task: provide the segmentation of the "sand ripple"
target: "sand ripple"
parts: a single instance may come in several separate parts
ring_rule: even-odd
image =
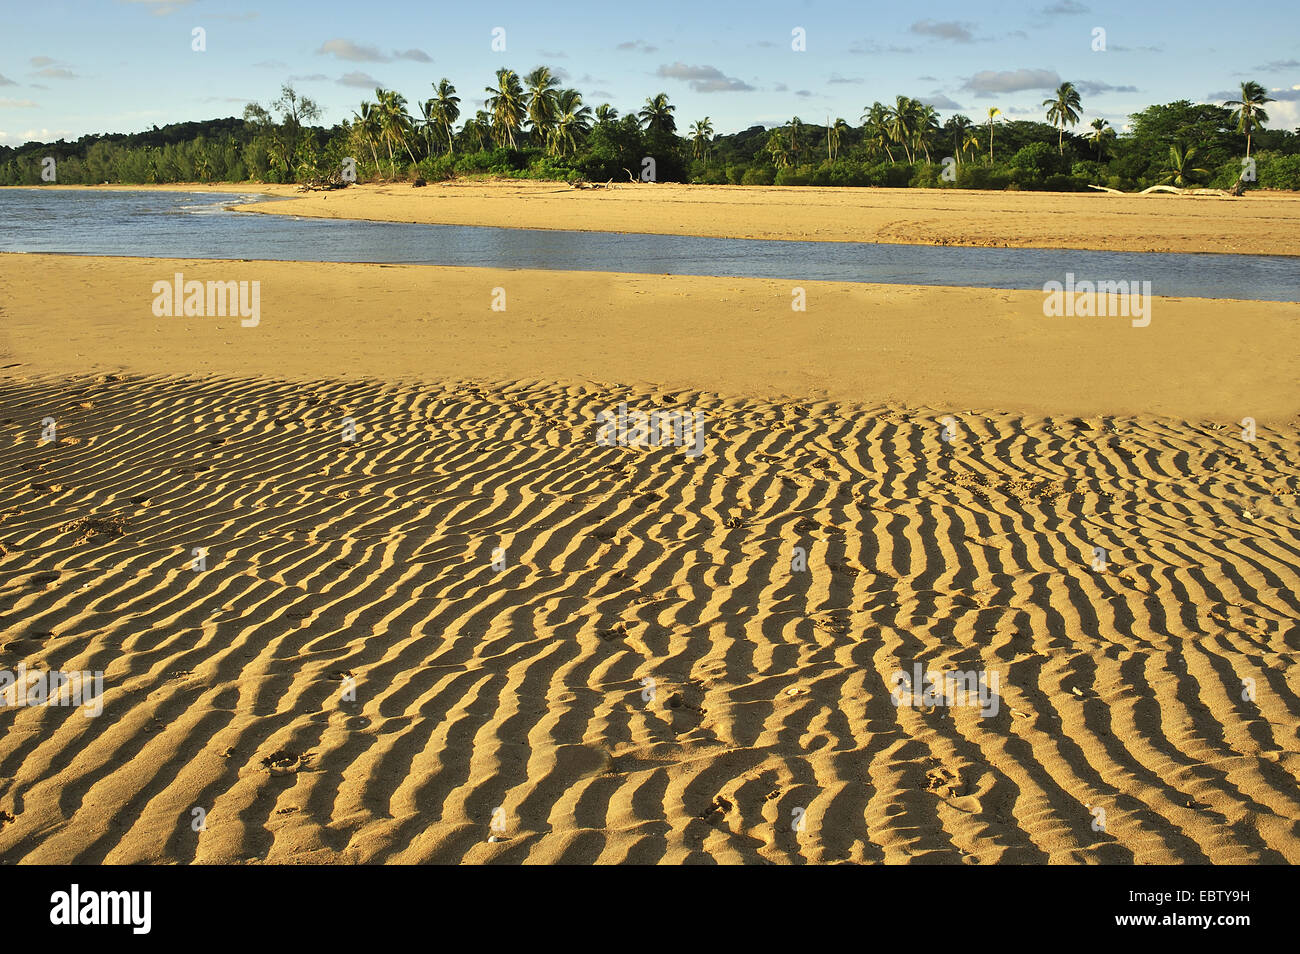
[[[941,441],[941,410],[727,401],[710,395],[526,382],[414,384],[111,377],[6,384],[0,405],[0,667],[105,671],[105,711],[96,719],[61,707],[0,707],[0,856],[5,862],[480,861],[1300,862],[1300,706],[1294,658],[1300,641],[1297,431],[1262,429],[1252,445],[1231,424],[1150,418],[1024,419],[1000,412],[956,414],[956,440]],[[618,403],[706,412],[707,453],[597,446],[593,417]],[[895,707],[887,677],[917,662],[931,669],[1000,673],[1000,710],[986,719],[973,707]],[[58,444],[40,444],[40,419],[59,421]],[[808,572],[791,571],[795,546],[806,549]],[[342,418],[356,420],[357,441],[341,440]]]

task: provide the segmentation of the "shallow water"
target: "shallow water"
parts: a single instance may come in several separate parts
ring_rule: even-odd
[[[52,190],[36,188],[0,190],[0,251],[160,257],[386,263],[767,278],[1042,290],[1046,281],[1064,282],[1068,272],[1077,280],[1150,281],[1152,295],[1300,302],[1300,259],[1281,256],[1112,252],[1075,250],[948,247],[865,243],[748,240],[685,236],[431,225],[319,219],[231,212],[225,207],[245,201],[277,201],[254,195],[142,191]]]

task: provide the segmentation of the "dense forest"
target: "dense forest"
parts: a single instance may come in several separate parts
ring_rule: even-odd
[[[1009,120],[995,107],[974,119],[958,113],[941,124],[934,107],[907,96],[866,106],[856,125],[840,117],[820,125],[795,118],[777,128],[755,126],[732,135],[715,135],[708,116],[680,128],[666,93],[649,97],[637,112],[621,116],[610,104],[587,105],[579,91],[562,87],[544,65],[525,75],[499,69],[482,110],[463,116],[456,88],[445,78],[432,85],[433,95],[412,107],[400,92],[380,89],[339,126],[321,127],[319,106],[287,85],[270,105],[248,104],[242,117],[176,124],[136,134],[89,135],[80,139],[0,148],[0,185],[40,185],[50,177],[46,158],[53,156],[56,182],[64,184],[198,182],[301,182],[337,179],[351,158],[357,180],[496,176],[594,182],[640,180],[752,185],[935,187],[1077,191],[1096,185],[1132,192],[1153,185],[1300,189],[1300,132],[1268,129],[1267,93],[1257,82],[1242,83],[1239,99],[1218,105],[1181,100],[1132,113],[1127,130],[1118,133],[1102,118],[1078,131],[1082,107],[1079,91],[1066,82],[1043,102],[1044,121]]]

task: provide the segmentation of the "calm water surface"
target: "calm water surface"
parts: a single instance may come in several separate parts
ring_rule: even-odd
[[[506,268],[574,270],[977,287],[1041,290],[1045,282],[1065,279],[1150,281],[1153,295],[1300,302],[1300,257],[947,247],[864,243],[749,240],[698,237],[327,220],[231,212],[225,207],[242,201],[278,201],[254,195],[49,189],[0,189],[0,251],[160,257],[422,264]]]

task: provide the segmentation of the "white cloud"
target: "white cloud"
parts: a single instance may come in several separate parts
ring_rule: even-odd
[[[751,91],[754,87],[737,78],[728,77],[715,67],[706,65],[700,66],[691,66],[678,62],[668,65],[661,65],[655,75],[664,78],[686,80],[695,92],[704,93],[722,91]]]
[[[972,30],[973,24],[955,21],[937,21],[930,19],[925,19],[912,24],[909,29],[911,33],[962,43],[970,43],[974,39]]]
[[[366,73],[358,71],[354,71],[343,75],[336,81],[341,85],[360,88],[370,88],[381,87],[383,84]]]
[[[1043,89],[1053,89],[1060,85],[1061,79],[1055,71],[1040,69],[1023,69],[1000,71],[987,70],[976,73],[965,82],[962,88],[981,94],[1003,93]]]
[[[394,50],[391,55],[384,53],[376,47],[358,43],[342,38],[334,38],[325,42],[316,52],[323,55],[332,55],[338,59],[351,62],[390,62],[394,59],[428,63],[434,60],[426,53],[420,49]]]

